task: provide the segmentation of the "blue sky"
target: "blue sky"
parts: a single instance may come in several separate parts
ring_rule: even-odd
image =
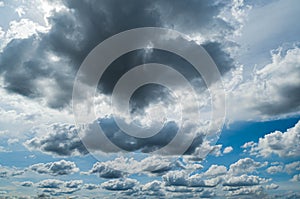
[[[55,198],[255,198],[300,198],[300,36],[300,27],[297,22],[300,17],[300,3],[296,0],[253,1],[249,0],[215,1],[104,1],[44,1],[36,0],[28,2],[1,0],[0,8],[0,198],[44,197]],[[184,45],[175,46],[193,54],[195,47],[206,51],[215,63],[208,66],[217,68],[219,78],[206,85],[206,77],[199,74],[188,60],[175,53],[156,49],[155,45],[181,44],[182,40],[167,34],[161,36],[162,40],[154,41],[155,35],[151,33],[144,47],[121,55],[111,62],[95,85],[95,93],[88,93],[93,90],[92,80],[99,71],[85,71],[83,66],[102,67],[103,54],[119,51],[123,46],[113,46],[96,56],[96,61],[88,62],[91,50],[101,47],[102,42],[116,34],[136,28],[145,27],[167,28],[184,34]],[[167,65],[183,75],[185,82],[166,69],[152,74],[150,62]],[[143,82],[149,78],[155,79],[151,84],[141,86],[133,92],[128,101],[125,96],[132,82]],[[217,94],[225,94],[227,101],[211,95],[215,85],[223,85]],[[119,125],[136,125],[134,135]],[[136,41],[127,41],[122,44],[130,46],[146,36],[136,35]],[[178,132],[183,132],[183,136],[172,144]],[[212,113],[221,116],[220,120],[211,120]],[[153,82],[167,82],[170,86],[154,84]],[[197,58],[206,60],[206,54],[202,54]],[[219,122],[223,125],[221,131],[217,131]],[[115,110],[111,105],[111,98],[116,106]],[[195,90],[189,90],[186,82]],[[104,132],[100,136],[99,125]],[[77,88],[80,96],[74,95]],[[218,109],[212,109],[214,102]],[[87,118],[92,113],[95,118]],[[149,131],[155,132],[148,136]],[[139,68],[135,74],[134,68]]]

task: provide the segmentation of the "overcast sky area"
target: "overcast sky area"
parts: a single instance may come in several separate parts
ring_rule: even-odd
[[[81,1],[61,0],[46,1],[0,0],[0,198],[246,198],[300,198],[300,0],[231,0],[225,1],[211,0],[89,0]],[[102,65],[109,55],[122,50],[127,45],[110,47],[91,61],[86,61],[89,53],[103,41],[121,32],[144,27],[168,28],[170,34],[161,35],[154,41],[155,34],[139,35],[123,42],[131,46],[138,45],[141,38],[146,38],[145,46],[117,56],[106,66]],[[155,45],[166,46],[173,44],[178,51],[187,52],[188,57],[196,56],[198,60],[213,60],[213,64],[218,74],[200,75],[188,59],[168,50],[155,48]],[[137,82],[146,82],[150,77],[152,82],[138,87],[126,98],[130,86]],[[120,124],[136,127],[130,134]],[[173,35],[171,29],[185,35],[184,39]],[[83,63],[96,70],[83,71]],[[105,67],[101,76],[97,80],[98,69]],[[203,49],[205,53],[197,56],[197,49]],[[168,66],[169,70],[159,70],[162,65]],[[175,45],[183,41],[184,45]],[[154,74],[155,68],[160,72]]]

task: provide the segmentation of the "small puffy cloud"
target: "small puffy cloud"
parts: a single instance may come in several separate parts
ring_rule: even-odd
[[[240,176],[233,176],[231,177],[223,183],[223,186],[250,186],[259,185],[261,181],[263,181],[265,180],[259,177],[260,176],[255,176],[251,175],[249,176],[244,174]]]
[[[127,190],[132,189],[139,184],[137,180],[128,178],[123,179],[123,178],[120,179],[110,180],[106,182],[103,182],[101,185],[102,188],[113,191],[123,191]]]
[[[296,176],[295,174],[291,180],[293,182],[300,182],[300,174],[296,174]]]
[[[278,189],[279,187],[279,185],[272,183],[270,185],[266,185],[266,189]]]
[[[277,165],[279,166],[271,166],[265,170],[269,173],[272,174],[278,173],[283,171],[283,166],[281,165]]]
[[[173,186],[187,186],[188,184],[188,176],[186,172],[184,171],[171,171],[166,174],[162,176],[163,179],[166,185],[168,186],[172,185]]]
[[[246,143],[243,148],[250,148],[250,154],[256,155],[258,156],[267,157],[273,154],[277,155],[280,157],[286,158],[291,157],[299,157],[300,153],[300,122],[299,120],[295,126],[291,128],[290,128],[285,132],[277,131],[267,134],[262,138],[259,138],[259,139],[258,143]]]
[[[257,162],[250,158],[243,158],[245,159],[241,159],[234,163],[230,165],[229,172],[229,173],[233,174],[237,174],[252,173],[258,169],[262,167],[267,165],[266,161],[265,163],[263,163]]]
[[[61,161],[45,163],[40,163],[32,165],[28,168],[32,171],[36,172],[40,174],[48,174],[54,176],[67,175],[75,173],[79,171],[79,169],[74,162],[63,160],[59,160]]]
[[[243,187],[236,189],[238,190],[228,191],[230,192],[226,195],[229,196],[240,196],[255,197],[259,197],[261,198],[265,196],[265,193],[263,187],[259,186],[254,186],[250,187]]]
[[[107,178],[119,178],[123,177],[128,174],[141,173],[145,173],[149,175],[161,175],[175,167],[175,163],[170,159],[157,156],[150,156],[138,161],[132,158],[119,157],[113,160],[104,162],[98,162],[94,164],[92,168],[88,172],[83,174],[97,174],[100,176],[98,177]]]
[[[110,162],[98,162],[94,164],[92,168],[89,172],[91,174],[95,174],[95,173],[99,175],[99,177],[106,178],[119,178],[124,176],[125,174],[124,172],[110,167]]]
[[[44,133],[44,136],[39,137],[35,137],[29,140],[28,140],[24,143],[25,147],[26,147],[31,150],[37,150],[50,154],[57,156],[83,155],[87,154],[88,152],[81,141],[78,135],[76,127],[74,125],[64,124],[54,124],[49,127],[48,132]]]
[[[84,184],[83,188],[88,190],[92,190],[96,189],[100,187],[99,185],[93,184],[87,183],[89,184]]]
[[[233,148],[231,146],[227,146],[229,147],[224,148],[223,153],[226,154],[227,154],[233,151]]]
[[[25,182],[21,182],[20,185],[24,187],[31,187],[35,184],[33,182],[29,181],[23,181]]]
[[[36,183],[36,186],[40,189],[45,193],[48,193],[54,196],[58,196],[64,194],[71,194],[75,192],[80,190],[82,188],[83,182],[82,180],[60,181],[62,180],[52,179],[47,179]]]
[[[220,166],[218,165],[211,165],[209,169],[203,174],[206,176],[214,176],[225,175],[227,172],[227,168],[225,166],[221,165]]]
[[[220,178],[217,177],[213,178],[206,178],[201,174],[189,175],[186,171],[182,170],[177,170],[175,171],[171,171],[164,175],[163,176],[163,182],[164,180],[166,186],[177,186],[196,187],[213,187],[217,186],[220,182]]]
[[[13,168],[0,165],[0,178],[7,178],[17,176],[24,174],[24,170],[18,169],[13,167]]]
[[[299,173],[300,169],[300,161],[296,161],[285,165],[285,169],[284,167],[285,172],[289,173],[290,174],[298,171]]]
[[[141,195],[159,196],[164,196],[165,194],[163,188],[164,188],[162,182],[157,180],[153,180],[153,181],[147,183],[141,186]]]

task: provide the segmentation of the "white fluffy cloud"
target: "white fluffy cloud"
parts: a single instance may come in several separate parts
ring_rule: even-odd
[[[134,174],[143,173],[150,175],[161,175],[175,167],[175,162],[172,161],[172,159],[155,156],[150,156],[140,160],[136,160],[132,158],[119,157],[113,160],[104,162],[98,162],[94,164],[92,168],[86,173],[83,174],[97,174],[103,178],[120,178],[130,174]]]
[[[132,189],[135,187],[139,184],[137,180],[128,178],[123,179],[122,177],[121,179],[111,180],[105,182],[101,184],[101,187],[108,190],[117,191],[123,191],[127,190]]]
[[[265,170],[269,173],[272,174],[278,173],[283,171],[283,166],[281,165],[277,165],[279,166],[271,166]]]
[[[244,174],[240,176],[235,176],[231,177],[222,184],[225,186],[250,186],[259,185],[261,181],[263,181],[265,180],[259,177],[260,176],[255,176],[251,175],[249,176]]]
[[[300,174],[296,174],[296,176],[295,174],[291,180],[293,182],[300,182]]]
[[[230,146],[226,147],[225,147],[223,151],[224,154],[227,154],[233,151],[233,148]]]
[[[285,165],[285,169],[284,170],[289,174],[296,172],[299,172],[300,170],[300,161],[296,161]]]
[[[250,148],[250,154],[260,156],[267,157],[273,154],[277,155],[280,157],[286,158],[291,157],[299,157],[300,153],[300,121],[298,121],[298,123],[293,127],[289,129],[285,132],[276,131],[265,135],[263,138],[259,138],[259,139],[258,143],[250,142],[252,143],[246,143],[243,148]]]
[[[263,163],[257,162],[250,158],[243,158],[245,159],[241,159],[234,163],[230,165],[229,172],[229,173],[236,174],[234,175],[239,174],[252,173],[256,171],[258,169],[267,165],[266,161],[265,163]]]
[[[51,195],[58,196],[64,194],[70,194],[80,190],[82,188],[83,182],[82,180],[60,181],[62,180],[52,179],[45,179],[47,180],[43,180],[35,184],[36,187],[41,190],[45,193],[50,193]]]
[[[36,172],[40,174],[48,174],[54,176],[67,175],[75,173],[79,171],[79,169],[74,162],[62,160],[55,162],[44,163],[40,163],[32,165],[28,168],[32,171]]]

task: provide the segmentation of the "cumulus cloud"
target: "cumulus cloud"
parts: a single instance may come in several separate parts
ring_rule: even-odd
[[[283,166],[281,165],[277,165],[279,166],[271,166],[265,170],[269,173],[272,174],[278,173],[283,171]]]
[[[267,165],[266,161],[265,163],[263,163],[257,162],[250,158],[243,158],[234,163],[230,165],[229,172],[229,173],[236,174],[234,175],[239,174],[252,173],[256,171],[258,169]]]
[[[226,195],[229,196],[241,196],[250,197],[248,196],[257,197],[264,197],[266,194],[263,188],[264,187],[258,186],[253,186],[251,187],[243,187],[236,189],[238,190],[228,191],[230,192]]]
[[[24,187],[31,187],[35,184],[33,182],[29,181],[23,181],[25,182],[21,182],[20,185]]]
[[[217,186],[220,182],[220,178],[217,177],[213,178],[204,178],[202,174],[189,175],[186,171],[180,170],[182,171],[175,170],[177,171],[171,171],[164,175],[162,177],[167,187],[168,186],[177,186],[196,187],[213,187]]]
[[[222,184],[225,186],[250,186],[259,185],[261,181],[263,181],[265,180],[257,176],[250,175],[250,176],[244,174],[240,176],[235,176],[231,177]]]
[[[23,175],[25,171],[21,169],[18,169],[14,167],[9,167],[0,165],[0,178],[7,178],[16,176]]]
[[[296,161],[285,165],[284,171],[288,173],[289,174],[299,171],[300,171],[300,161]]]
[[[209,176],[216,176],[223,175],[227,173],[227,168],[225,166],[221,165],[211,165],[209,169],[204,173],[204,175]]]
[[[79,169],[74,162],[62,160],[55,162],[44,163],[40,163],[32,165],[28,168],[32,171],[34,171],[40,174],[47,174],[55,176],[66,175],[72,174],[78,172],[79,170]]]
[[[266,189],[278,189],[279,187],[279,185],[272,183],[270,185],[266,185]]]
[[[250,154],[256,155],[258,156],[267,157],[273,154],[277,155],[280,157],[286,158],[291,157],[298,157],[300,153],[299,134],[300,136],[300,121],[298,121],[297,124],[293,127],[289,129],[288,128],[286,132],[277,131],[267,134],[262,138],[259,138],[259,139],[258,143],[246,143],[245,147],[250,149]]]
[[[96,162],[93,166],[89,171],[83,174],[97,174],[103,178],[120,178],[132,174],[137,174],[144,173],[150,175],[161,175],[170,170],[175,168],[175,162],[172,161],[172,159],[165,158],[157,156],[150,156],[140,160],[136,160],[132,158],[119,157],[113,160],[104,162]]]
[[[300,180],[300,174],[296,174],[296,176],[295,174],[291,180],[293,182],[299,182]]]
[[[223,151],[224,154],[227,154],[233,151],[233,148],[230,146],[226,147],[225,147]]]
[[[88,152],[82,143],[78,135],[76,127],[74,125],[64,124],[54,124],[49,127],[49,128],[47,133],[40,137],[37,136],[31,139],[26,141],[24,144],[28,149],[33,150],[39,150],[46,153],[58,156],[82,155],[89,153]],[[42,135],[44,134],[39,133]]]
[[[108,190],[115,191],[123,191],[132,189],[136,186],[138,185],[138,181],[134,179],[128,178],[124,178],[126,179],[120,178],[122,179],[110,180],[105,182],[101,184],[101,187]]]
[[[54,196],[58,196],[64,194],[71,194],[75,192],[80,190],[82,188],[83,182],[82,180],[78,180],[64,181],[53,179],[47,179],[36,183],[36,186],[44,192],[44,193],[48,193]]]
[[[293,116],[299,113],[299,97],[298,93],[300,83],[299,72],[300,60],[299,62],[300,48],[296,44],[292,46],[290,45],[287,50],[282,47],[280,47],[271,51],[271,63],[259,67],[255,67],[250,75],[248,70],[242,66],[236,68],[223,78],[227,92],[229,101],[228,101],[227,106],[231,111],[227,115],[228,120],[233,121],[247,120],[272,119],[280,117],[284,117],[289,115]],[[238,102],[240,106],[235,106]]]

